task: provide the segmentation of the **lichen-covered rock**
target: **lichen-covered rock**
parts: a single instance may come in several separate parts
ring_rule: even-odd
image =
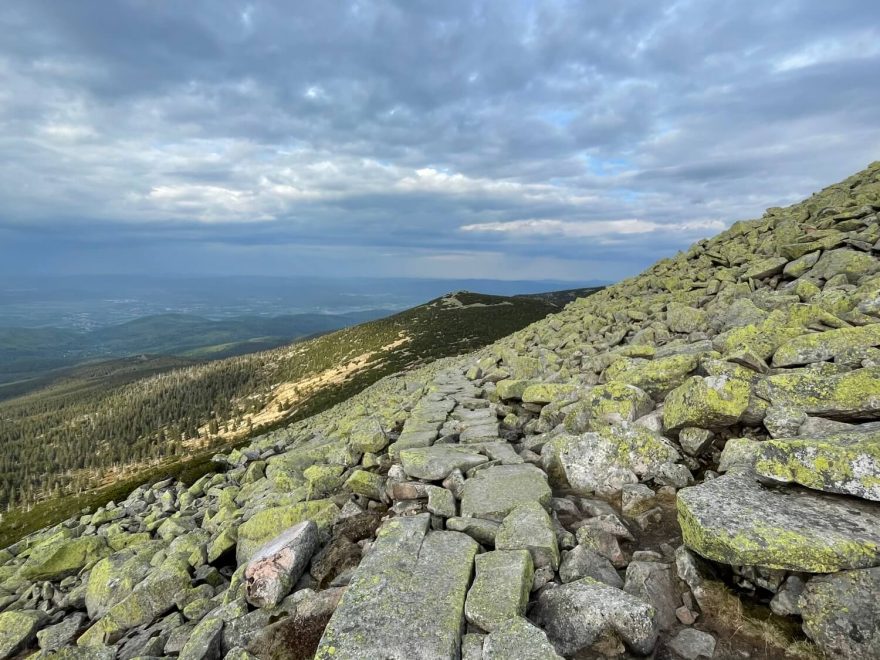
[[[134,587],[132,591],[108,610],[107,614],[93,625],[77,640],[77,645],[86,647],[100,646],[117,641],[126,631],[141,625],[148,624],[174,607],[176,597],[191,586],[188,561],[173,556],[165,561]]]
[[[332,465],[318,464],[309,467],[303,471],[303,476],[306,481],[306,485],[309,499],[319,498],[324,496],[339,488],[342,483],[341,476],[345,468],[341,465]]]
[[[400,452],[399,458],[404,471],[408,476],[429,481],[440,481],[444,479],[453,471],[457,469],[464,471],[490,460],[476,450],[465,446],[447,445],[443,444],[424,448],[407,449]]]
[[[380,452],[388,445],[389,440],[385,431],[377,419],[368,418],[357,424],[350,432],[349,445],[354,452],[359,454]]]
[[[335,521],[339,514],[339,509],[333,501],[324,499],[298,503],[293,505],[274,507],[260,511],[255,514],[238,528],[237,557],[239,565],[246,563],[257,549],[280,534],[284,530],[306,520],[312,520],[320,530],[327,530]]]
[[[511,550],[524,549],[529,551],[535,568],[549,567],[556,571],[559,565],[559,552],[556,536],[551,519],[541,504],[535,501],[531,501],[519,505],[504,518],[495,536],[495,546],[497,550]]]
[[[837,249],[823,252],[816,264],[809,272],[809,276],[815,279],[823,279],[827,280],[838,275],[844,275],[848,283],[857,283],[864,276],[877,272],[880,266],[876,258],[867,253],[849,249]]]
[[[822,438],[794,438],[769,440],[759,444],[755,465],[758,474],[776,481],[797,483],[811,488],[828,492],[852,495],[866,499],[880,501],[880,433],[856,433],[833,434]]]
[[[663,412],[664,427],[672,432],[686,427],[715,428],[731,426],[739,420],[748,407],[751,392],[749,383],[744,380],[722,376],[706,377],[693,376],[682,385],[674,390],[666,397]]]
[[[44,612],[35,610],[19,610],[0,613],[0,658],[10,658],[29,645],[34,639],[38,630],[44,623],[47,617]]]
[[[706,311],[677,303],[671,303],[667,309],[667,326],[674,332],[688,334],[701,329],[705,326],[706,320]]]
[[[219,660],[222,656],[222,633],[224,622],[220,617],[207,617],[196,625],[178,657],[182,660]]]
[[[799,609],[804,621],[803,627],[808,636],[831,656],[859,660],[877,659],[880,654],[880,566],[870,569],[846,571],[809,580],[799,600]]]
[[[475,579],[468,592],[465,604],[465,614],[468,621],[485,631],[492,632],[506,625],[506,621],[524,615],[532,584],[534,568],[531,555],[526,549],[518,550],[498,550],[477,555],[475,562]]]
[[[483,642],[481,660],[508,660],[512,658],[519,660],[562,660],[562,657],[558,655],[544,632],[524,618],[515,618],[507,621],[504,626],[488,635]]]
[[[604,374],[607,381],[612,382],[620,382],[638,387],[655,399],[660,400],[673,389],[680,386],[697,367],[702,356],[698,353],[674,355],[651,360],[629,359],[621,359],[614,362],[606,369]]]
[[[679,437],[679,443],[684,451],[691,456],[698,456],[708,449],[712,442],[714,435],[710,430],[691,427],[687,427],[680,430]]]
[[[128,595],[151,571],[151,559],[157,550],[156,543],[149,546],[120,551],[98,562],[90,572],[85,594],[85,604],[90,618],[94,620],[103,616],[110,608]]]
[[[647,393],[635,386],[616,382],[594,387],[585,393],[579,401],[572,406],[564,421],[566,430],[572,433],[579,433],[590,429],[595,421],[603,423],[631,422],[650,412],[654,406],[653,401]]]
[[[354,660],[379,656],[391,660],[415,660],[452,659],[458,656],[465,601],[478,545],[469,536],[456,532],[428,532],[429,516],[422,515],[408,518],[396,518],[383,525],[373,549],[363,560],[325,630],[315,656],[316,660]]]
[[[55,625],[47,626],[36,633],[37,638],[40,649],[44,652],[54,651],[73,642],[83,627],[87,619],[85,614],[77,612],[66,617],[61,621]]]
[[[529,386],[522,392],[521,399],[524,403],[536,403],[545,404],[550,402],[568,397],[576,390],[576,386],[571,384],[557,383],[536,383]]]
[[[806,334],[789,340],[781,345],[773,355],[772,364],[777,367],[784,367],[801,365],[830,360],[851,350],[874,346],[880,346],[880,324],[872,324],[861,327],[833,329],[817,333]]]
[[[345,482],[345,487],[353,493],[373,500],[380,501],[383,497],[385,483],[385,479],[379,475],[366,470],[355,470]]]
[[[796,407],[809,414],[844,420],[873,419],[880,418],[880,367],[869,367],[846,372],[827,375],[812,369],[798,369],[769,376],[758,384],[757,393],[775,405]]]
[[[76,573],[86,566],[109,554],[111,550],[104,537],[96,536],[84,536],[76,539],[62,539],[51,541],[34,548],[29,558],[20,571],[22,577],[31,580],[57,580]]]
[[[499,398],[503,400],[516,399],[521,399],[526,390],[533,385],[538,384],[528,380],[505,379],[497,383],[496,388],[496,393]]]
[[[540,596],[536,612],[537,619],[547,633],[548,638],[560,655],[571,656],[586,651],[606,634],[617,636],[631,651],[645,656],[653,650],[658,634],[658,628],[654,619],[655,611],[650,605],[624,592],[589,578],[580,580],[543,591]]]
[[[550,475],[565,482],[569,487],[583,494],[619,492],[623,484],[629,481],[621,472],[627,472],[636,478],[658,469],[662,464],[676,461],[681,457],[674,446],[662,436],[643,426],[626,423],[600,426],[597,431],[576,435],[561,435],[548,442],[542,453],[545,468]]]
[[[819,573],[880,565],[880,523],[875,504],[796,488],[775,489],[762,486],[745,474],[729,474],[677,492],[678,518],[685,544],[704,557],[727,564],[741,565]]]
[[[500,522],[514,509],[520,505],[531,502],[537,502],[543,506],[548,505],[551,495],[551,489],[543,472],[533,465],[523,464],[519,465],[499,465],[481,470],[473,477],[465,481],[461,503],[461,517],[483,518]]]
[[[769,257],[752,263],[742,275],[742,279],[763,279],[781,273],[788,260],[784,257]]]

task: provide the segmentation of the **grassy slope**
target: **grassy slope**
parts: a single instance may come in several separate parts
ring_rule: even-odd
[[[274,386],[281,382],[298,382],[367,354],[366,364],[343,381],[310,391],[281,417],[261,427],[253,428],[248,435],[256,434],[314,414],[350,397],[384,376],[440,358],[474,350],[544,317],[560,307],[539,298],[529,297],[509,298],[459,292],[454,301],[440,299],[389,317],[348,328],[290,346],[234,359],[238,369],[243,363],[256,372],[248,388],[236,394],[242,400],[270,396]],[[210,457],[219,447],[215,445],[180,456],[169,456],[157,467],[131,473],[116,483],[75,496],[69,495],[39,503],[29,511],[15,511],[5,514],[0,525],[0,548],[31,531],[58,521],[87,506],[93,507],[122,496],[139,483],[166,475],[198,476],[211,468]],[[132,410],[117,410],[121,392],[135,390],[145,396],[163,380],[161,376],[122,382],[126,371],[120,368],[117,378],[81,379],[77,384],[56,384],[24,397],[0,404],[0,418],[5,407],[26,405],[28,401],[54,396],[72,414],[78,414],[76,407],[77,388],[88,392],[90,405],[100,409],[103,401],[119,415],[131,415]],[[179,382],[198,387],[200,382],[208,383],[229,361],[221,361],[174,370]],[[393,349],[384,348],[404,336],[408,339]],[[162,396],[169,396],[166,376]],[[233,440],[236,445],[244,440],[239,437]]]

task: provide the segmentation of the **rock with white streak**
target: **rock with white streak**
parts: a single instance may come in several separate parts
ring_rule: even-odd
[[[303,573],[318,546],[318,528],[313,521],[305,521],[290,528],[259,549],[252,558],[245,569],[246,598],[249,603],[258,607],[275,606],[287,595]]]

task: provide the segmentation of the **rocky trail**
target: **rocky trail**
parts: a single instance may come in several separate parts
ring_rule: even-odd
[[[215,458],[219,469],[189,486],[168,480],[136,489],[128,498],[37,533],[2,551],[0,577],[0,657],[237,660],[257,658],[535,660],[563,658],[878,658],[880,648],[880,162],[792,207],[771,209],[759,220],[736,223],[731,229],[473,354],[384,379],[341,405]]]

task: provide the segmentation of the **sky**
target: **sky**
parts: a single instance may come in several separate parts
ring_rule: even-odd
[[[601,1],[271,0],[4,0],[0,10],[0,274],[231,274],[587,280],[617,280],[771,206],[790,204],[880,159],[880,4],[874,0]]]

